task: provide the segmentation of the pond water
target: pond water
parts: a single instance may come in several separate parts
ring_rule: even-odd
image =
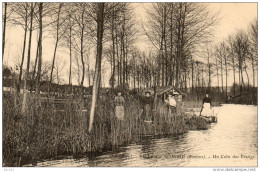
[[[157,138],[144,138],[142,142],[138,144],[133,144],[120,148],[116,151],[106,152],[98,156],[79,159],[80,160],[68,159],[50,161],[46,161],[38,164],[37,166],[70,167],[86,166],[94,167],[98,166],[107,167],[126,167],[130,166],[141,167],[149,166],[147,167],[157,166],[164,167],[168,166],[173,167],[182,166],[186,167],[229,166],[257,166],[257,113],[257,106],[239,105],[226,104],[219,107],[215,107],[215,112],[218,112],[218,122],[214,124],[210,124],[209,130],[191,131],[183,135],[177,137]]]

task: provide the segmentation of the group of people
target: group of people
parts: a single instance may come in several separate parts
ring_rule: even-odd
[[[153,119],[152,113],[153,101],[154,101],[152,97],[150,92],[145,92],[145,97],[140,96],[139,99],[143,106],[143,111],[142,116],[143,120],[148,121],[152,121]],[[123,96],[122,97],[122,92],[119,91],[117,94],[117,95],[114,100],[115,110],[115,114],[117,118],[117,119],[122,120],[124,119],[124,108],[125,100]]]
[[[138,98],[139,100],[142,104],[143,113],[142,114],[142,119],[147,122],[152,122],[153,120],[153,115],[152,111],[154,102],[154,98],[151,96],[151,92],[147,91],[146,90],[144,98],[143,96],[139,96]],[[123,96],[122,97],[122,92],[118,91],[117,95],[114,100],[115,109],[115,113],[116,117],[120,120],[123,120],[124,118],[124,108],[125,100]],[[174,94],[170,93],[166,99],[164,101],[167,106],[171,112],[176,112],[176,108],[177,104],[175,98],[174,99]]]
[[[149,91],[148,91],[146,92],[145,93],[145,97],[140,96],[139,99],[142,104],[143,108],[142,118],[144,121],[151,122],[153,121],[153,114],[152,112],[154,100]],[[122,95],[122,92],[119,91],[117,95],[114,100],[115,109],[115,113],[116,117],[120,120],[123,120],[125,115],[124,110],[125,99],[124,98]],[[170,92],[167,97],[164,101],[164,102],[167,106],[170,114],[178,112],[177,111],[177,102],[176,100],[173,92]],[[203,98],[202,106],[201,110],[200,115],[207,116],[210,114],[211,114],[211,107],[212,109],[211,99],[208,94],[207,92],[206,95],[204,99]]]

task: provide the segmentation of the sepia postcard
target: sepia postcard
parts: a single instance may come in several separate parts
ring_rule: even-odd
[[[257,2],[246,3],[242,2],[141,2],[30,2],[2,2],[2,168],[6,171],[13,171],[21,169],[46,169],[44,167],[175,167],[184,167],[188,170],[195,168],[213,168],[213,171],[255,171],[258,166],[258,21]]]

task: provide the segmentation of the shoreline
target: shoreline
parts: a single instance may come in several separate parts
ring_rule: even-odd
[[[87,133],[88,125],[88,113],[75,110],[75,105],[79,106],[81,110],[83,107],[81,100],[73,101],[74,105],[66,106],[63,112],[55,112],[48,103],[45,107],[39,106],[37,99],[33,98],[29,100],[31,105],[28,110],[25,116],[19,117],[20,112],[14,109],[11,101],[4,99],[3,127],[4,131],[3,140],[3,164],[7,167],[16,167],[31,163],[34,164],[40,161],[61,155],[77,157],[91,153],[103,152],[106,149],[115,150],[123,145],[138,142],[143,136],[147,134],[147,130],[151,131],[148,135],[160,136],[184,134],[190,130],[206,129],[207,123],[202,118],[194,116],[193,117],[183,114],[168,115],[168,110],[165,105],[159,102],[157,109],[154,113],[154,127],[145,125],[140,118],[142,108],[137,100],[130,97],[126,97],[126,103],[130,106],[125,106],[125,120],[121,122],[117,120],[114,114],[113,103],[109,97],[101,99],[97,106],[96,116],[95,116],[93,132]],[[90,101],[86,101],[87,106]],[[81,104],[76,103],[81,101]],[[13,114],[16,114],[14,119]]]
[[[94,152],[89,152],[85,154],[80,155],[77,157],[72,156],[74,155],[61,155],[47,159],[43,159],[39,161],[36,163],[31,163],[25,164],[21,167],[53,167],[48,165],[47,166],[43,164],[50,162],[48,163],[64,160],[64,161],[68,160],[75,161],[87,160],[95,158],[100,156],[105,155],[113,151],[117,152],[121,149],[130,145],[137,145],[141,144],[143,140],[142,139],[137,142],[125,144],[121,145],[115,149],[113,148],[105,149],[100,151]],[[145,136],[143,136],[143,139],[157,139],[164,138],[177,137],[187,133],[190,131],[194,131],[195,130],[189,130],[189,131],[176,135],[170,135],[172,134],[164,135]],[[198,129],[197,131],[199,131]]]

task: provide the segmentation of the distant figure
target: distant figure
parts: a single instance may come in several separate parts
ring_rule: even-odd
[[[204,99],[203,98],[201,113],[200,111],[200,115],[207,116],[211,116],[212,112],[211,110],[212,106],[211,100],[212,101],[207,92]]]
[[[116,117],[120,120],[123,120],[124,118],[124,106],[125,100],[123,96],[122,97],[121,92],[118,92],[118,94],[115,98],[114,100],[115,108],[115,113]]]
[[[166,105],[168,106],[169,110],[170,113],[175,112],[176,112],[176,108],[177,104],[173,94],[171,92],[168,96],[168,99],[165,100]]]
[[[142,100],[141,101],[143,105],[143,115],[142,113],[144,121],[153,121],[153,112],[152,114],[153,101],[154,101],[152,97],[151,98],[151,93],[148,91],[145,92],[145,97],[140,99]]]

